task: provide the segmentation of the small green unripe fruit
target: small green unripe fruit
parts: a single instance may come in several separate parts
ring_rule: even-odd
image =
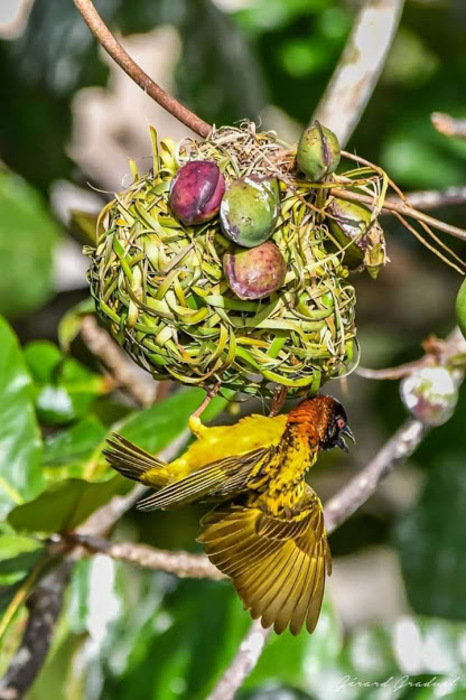
[[[371,276],[375,278],[386,261],[384,234],[378,220],[372,221],[372,212],[365,206],[357,203],[339,198],[332,198],[327,208],[327,224],[330,231],[339,245],[344,249],[343,263],[351,269],[357,268],[363,264]]]
[[[456,313],[458,324],[463,335],[466,339],[466,278],[460,287],[457,297],[456,302]]]
[[[280,188],[277,178],[267,178],[245,177],[234,180],[227,189],[223,197],[220,209],[220,219],[223,232],[231,240],[244,247],[251,248],[265,242],[273,233],[280,211]]]
[[[298,144],[297,151],[297,163],[300,170],[313,182],[318,182],[335,171],[340,161],[341,155],[340,146],[336,135],[329,129],[323,126],[316,120],[313,125],[304,131]]]
[[[369,209],[362,205],[349,201],[337,198],[332,198],[327,209],[329,215],[327,220],[328,226],[330,231],[341,246],[345,248],[345,264],[352,268],[358,267],[364,261],[364,253],[367,243],[364,235],[367,231],[371,220],[371,213]]]
[[[286,272],[286,263],[278,247],[270,240],[258,246],[247,250],[239,248],[234,252],[225,254],[223,263],[226,276],[230,287],[240,299],[245,300],[259,299],[269,295],[280,288],[285,280]]]
[[[400,386],[401,397],[406,407],[412,415],[426,425],[435,426],[443,425],[453,414],[458,398],[458,389],[453,372],[443,366],[418,368],[410,375],[404,378]]]

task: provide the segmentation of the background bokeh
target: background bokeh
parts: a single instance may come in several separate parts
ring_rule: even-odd
[[[0,323],[0,435],[6,447],[0,456],[0,583],[0,607],[5,610],[42,553],[38,534],[70,526],[125,486],[107,474],[98,456],[103,438],[119,420],[130,437],[149,449],[159,449],[182,430],[200,395],[194,390],[172,396],[164,406],[138,411],[120,394],[111,394],[95,362],[79,338],[71,344],[71,360],[58,349],[58,334],[71,337],[75,314],[63,315],[88,298],[82,242],[69,222],[72,208],[95,212],[130,180],[128,158],[150,168],[149,123],[163,136],[183,137],[188,131],[143,94],[99,49],[70,0],[1,0],[0,13],[0,313],[9,321]],[[366,505],[330,538],[335,564],[322,617],[314,636],[273,638],[239,698],[379,700],[389,697],[418,700],[466,698],[466,392],[463,388],[456,414],[446,425],[431,432],[411,461],[393,474]],[[203,118],[218,125],[248,117],[292,143],[309,120],[332,73],[349,32],[357,3],[343,0],[104,0],[95,4],[131,54],[154,79],[170,89]],[[27,699],[106,700],[203,700],[230,660],[250,622],[231,588],[224,583],[175,579],[96,556],[75,566],[51,654]],[[462,0],[407,0],[401,24],[379,83],[348,148],[383,166],[405,191],[465,185],[466,142],[436,133],[429,118],[435,110],[466,118],[466,3]],[[356,277],[358,324],[363,366],[386,367],[419,357],[421,341],[432,332],[444,337],[454,326],[454,300],[461,279],[388,216],[383,217],[391,262],[376,280]],[[343,399],[358,442],[350,455],[326,454],[311,474],[312,485],[325,500],[362,467],[405,418],[396,382],[375,382],[353,376],[327,390]],[[194,541],[202,508],[192,508],[172,513],[127,513],[114,535],[170,549],[197,550]],[[19,610],[5,640],[0,668],[3,672],[24,628],[25,612]],[[466,228],[465,205],[445,208],[434,214]],[[464,257],[464,244],[448,239],[453,249]],[[241,410],[261,410],[261,404],[249,404]],[[228,412],[215,420],[234,420]]]

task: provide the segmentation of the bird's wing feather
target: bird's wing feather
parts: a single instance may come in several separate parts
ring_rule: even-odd
[[[110,465],[116,470],[126,477],[143,483],[149,485],[158,486],[162,486],[167,482],[168,476],[167,465],[156,457],[148,453],[117,433],[113,433],[110,439],[108,439],[106,449],[103,450],[103,454]]]
[[[222,499],[241,493],[245,488],[249,477],[262,461],[268,459],[272,448],[261,448],[242,455],[230,457],[212,462],[184,477],[167,485],[156,493],[144,499],[137,504],[138,509],[146,511],[156,509],[182,505],[207,498]]]
[[[261,618],[264,628],[273,625],[276,632],[281,633],[289,626],[292,634],[298,634],[305,622],[309,632],[314,631],[319,615],[324,591],[326,571],[329,573],[330,555],[323,523],[323,514],[320,501],[309,488],[305,504],[299,514],[288,518],[273,516],[256,507],[249,507],[232,503],[220,505],[204,517],[199,538],[210,560],[222,572],[230,577],[245,606],[254,618]]]

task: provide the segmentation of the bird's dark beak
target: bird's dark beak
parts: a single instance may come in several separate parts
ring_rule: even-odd
[[[340,432],[339,436],[336,443],[337,446],[344,451],[347,452],[349,451],[343,436],[344,435],[351,439],[354,444],[356,441],[354,435],[350,427],[347,424]]]
[[[356,445],[356,440],[353,432],[349,426],[347,424],[342,430],[341,432],[345,435],[350,438],[354,445],[355,443]]]

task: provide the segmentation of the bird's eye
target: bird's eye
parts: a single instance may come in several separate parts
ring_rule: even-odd
[[[337,419],[336,424],[339,430],[343,429],[345,427],[346,423],[345,419],[342,417],[341,417]]]

